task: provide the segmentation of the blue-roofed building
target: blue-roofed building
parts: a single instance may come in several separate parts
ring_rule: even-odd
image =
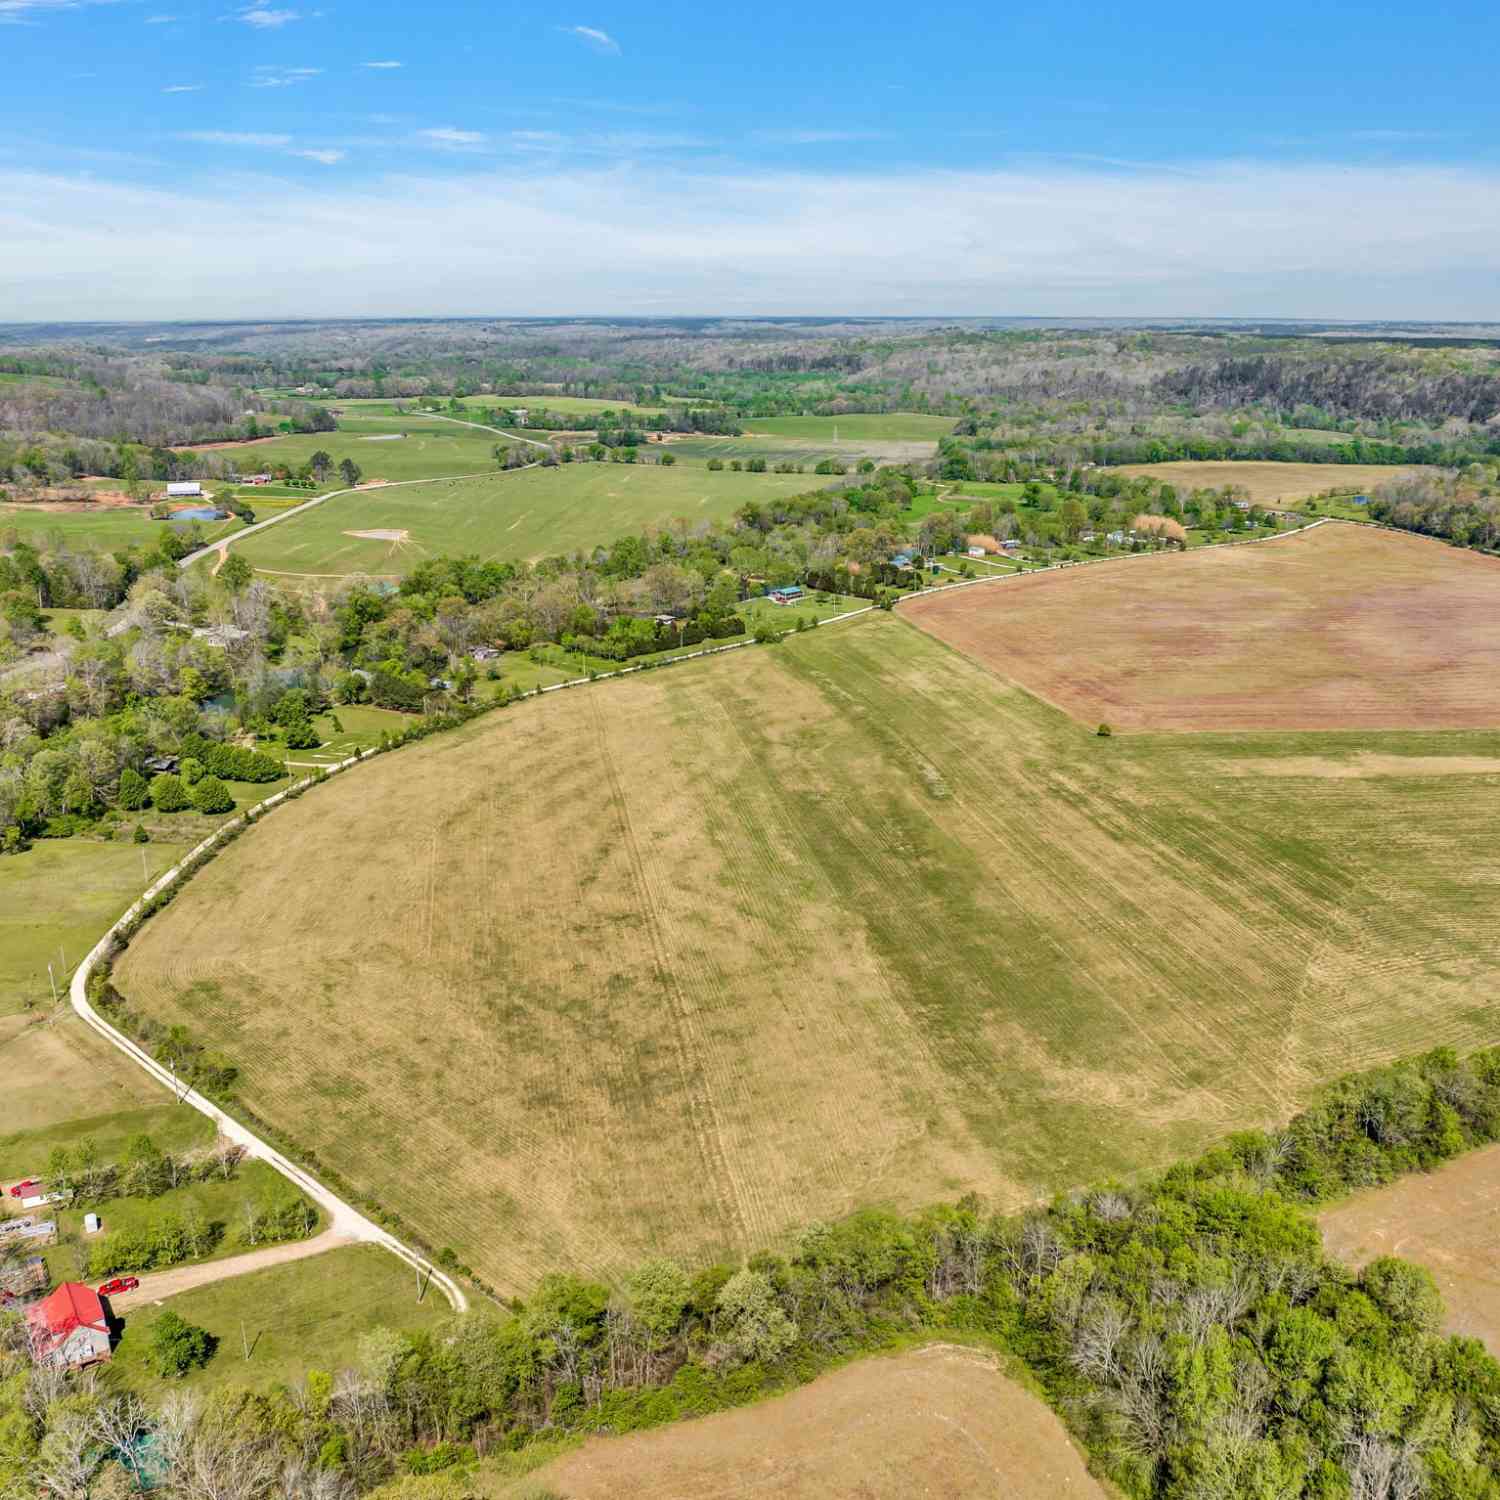
[[[1352,504],[1359,506],[1365,506],[1369,503],[1367,495],[1357,495],[1352,497]]]
[[[773,604],[782,605],[799,602],[804,598],[804,591],[801,585],[792,584],[779,587],[770,591],[767,597]]]
[[[906,569],[912,567],[912,558],[910,554],[902,552],[894,555],[891,560],[891,565],[899,569]]]

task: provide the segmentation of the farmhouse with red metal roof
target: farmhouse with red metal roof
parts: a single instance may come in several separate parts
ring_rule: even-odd
[[[110,1337],[108,1324],[101,1299],[90,1286],[65,1281],[44,1299],[27,1310],[26,1315],[33,1358],[39,1364],[62,1368],[76,1368],[110,1358]]]

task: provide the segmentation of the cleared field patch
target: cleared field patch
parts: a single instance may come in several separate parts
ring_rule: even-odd
[[[1447,1332],[1483,1340],[1492,1353],[1500,1352],[1500,1182],[1500,1147],[1490,1146],[1447,1163],[1431,1173],[1409,1176],[1389,1186],[1359,1194],[1321,1213],[1319,1223],[1328,1253],[1355,1268],[1383,1256],[1396,1256],[1425,1266],[1434,1276],[1444,1297]]]
[[[1500,777],[1248,778],[1225,763],[1288,752],[1283,738],[1155,736],[1104,740],[894,616],[879,614],[758,648],[525,704],[338,777],[233,844],[137,936],[115,972],[130,1001],[219,1045],[241,1067],[249,1107],[501,1289],[521,1288],[561,1265],[609,1275],[649,1254],[736,1255],[776,1241],[805,1221],[881,1200],[909,1206],[973,1189],[1006,1206],[1094,1176],[1160,1164],[1241,1125],[1282,1119],[1327,1075],[1443,1041],[1460,1047],[1494,1040],[1487,986],[1500,952],[1500,853],[1487,833],[1500,806]],[[1421,736],[1420,753],[1493,754],[1493,735]],[[1348,754],[1351,736],[1299,739],[1301,755]],[[1366,733],[1357,748],[1396,752]]]
[[[1364,465],[1222,460],[1218,461],[1178,461],[1155,464],[1125,465],[1108,471],[1125,475],[1157,479],[1183,489],[1216,488],[1232,485],[1245,487],[1252,501],[1265,505],[1300,500],[1334,488],[1364,490],[1421,470],[1416,466]]]
[[[800,492],[817,483],[806,476],[711,473],[700,467],[609,464],[571,464],[389,490],[371,489],[338,496],[236,545],[252,566],[273,572],[337,575],[357,572],[397,575],[429,556],[476,553],[483,558],[529,559],[593,547],[649,524],[664,524],[675,518],[722,520],[748,499]]]
[[[939,438],[952,433],[957,419],[945,416],[900,412],[894,413],[754,418],[745,418],[742,424],[747,432],[799,439],[812,442],[917,442],[935,444]]]
[[[776,1400],[623,1438],[598,1438],[536,1472],[528,1482],[579,1500],[650,1494],[656,1500],[703,1500],[707,1497],[770,1495],[790,1500],[903,1500],[913,1496],[1003,1496],[1007,1500],[1103,1500],[1104,1493],[1053,1413],[976,1350],[933,1345],[907,1354],[852,1363]]]
[[[113,1379],[147,1397],[185,1388],[206,1393],[227,1385],[263,1390],[281,1382],[295,1387],[310,1366],[333,1372],[356,1364],[359,1337],[378,1326],[405,1331],[437,1327],[447,1319],[448,1303],[434,1290],[418,1302],[412,1271],[390,1253],[375,1245],[351,1245],[192,1290],[129,1313],[110,1370]],[[182,1378],[164,1380],[153,1372],[146,1359],[152,1328],[163,1311],[170,1310],[214,1336],[218,1348],[208,1364]]]
[[[1056,572],[914,600],[902,610],[915,623],[1090,725],[1105,721],[1118,730],[1500,728],[1500,561],[1421,538],[1333,522],[1305,532],[1254,545],[1210,548]]]

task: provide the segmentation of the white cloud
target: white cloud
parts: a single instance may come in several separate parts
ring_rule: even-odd
[[[289,150],[288,155],[307,159],[326,165],[334,165],[345,159],[347,154],[344,150],[324,148],[303,148]]]
[[[179,132],[179,138],[199,143],[258,148],[272,148],[285,147],[291,145],[292,137],[284,134],[211,130]]]
[[[256,68],[249,84],[257,88],[278,88],[294,86],[323,73],[324,69],[313,67],[302,67],[288,68],[272,65],[261,65]]]
[[[163,87],[161,92],[165,94],[176,94],[200,91],[205,87],[200,84],[177,84]]]
[[[884,132],[837,129],[801,129],[791,128],[759,130],[752,133],[752,138],[765,144],[793,146],[804,145],[855,143],[886,138]]]
[[[83,4],[100,3],[109,3],[109,0],[0,0],[0,24],[31,24],[33,18],[43,14],[80,8]]]
[[[418,138],[436,145],[452,147],[470,147],[482,144],[486,139],[484,133],[450,127],[425,128],[416,132]]]
[[[237,18],[244,23],[258,29],[276,29],[302,19],[301,14],[295,10],[283,9],[273,9],[258,5],[240,11]]]
[[[601,29],[583,25],[574,25],[558,28],[567,34],[575,36],[586,43],[596,51],[607,54],[619,55],[621,51],[619,44],[606,32]]]
[[[712,173],[641,167],[453,172],[328,183],[217,172],[198,189],[148,188],[87,176],[0,168],[0,320],[519,313],[563,314],[606,305],[624,312],[982,314],[1500,319],[1500,169],[1485,167],[1310,165],[1226,162],[1181,173],[1047,165],[984,172]],[[163,222],[235,223],[234,235],[164,240],[152,231]]]
[[[378,70],[390,70],[399,69],[403,66],[402,62],[393,60],[364,62],[361,66],[364,68]]]

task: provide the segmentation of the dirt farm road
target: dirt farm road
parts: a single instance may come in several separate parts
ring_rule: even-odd
[[[309,1239],[273,1245],[232,1257],[141,1275],[139,1289],[107,1298],[113,1312],[125,1312],[183,1292],[269,1267],[310,1257],[340,1247],[357,1243],[357,1237],[334,1226]]]

